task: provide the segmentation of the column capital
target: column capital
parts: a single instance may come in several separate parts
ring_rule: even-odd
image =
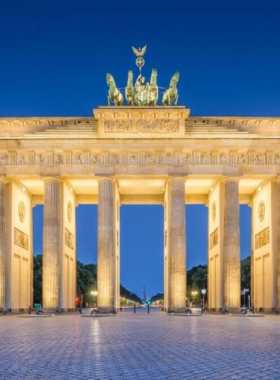
[[[280,184],[280,176],[278,176],[274,178],[273,181],[278,184]]]
[[[237,182],[237,184],[240,180],[240,177],[228,176],[230,177],[224,177],[222,180],[223,183],[233,182]]]
[[[47,177],[42,177],[42,179],[44,182],[45,183],[50,182],[54,182],[61,183],[62,181],[61,177],[55,176],[45,176]]]
[[[106,182],[106,181],[110,182],[114,184],[117,182],[115,178],[113,177],[101,176],[103,177],[98,177],[95,179],[99,182],[98,183],[102,182]]]
[[[6,177],[0,177],[0,183],[7,184],[9,181]]]
[[[174,177],[172,176],[171,178],[171,176],[167,178],[166,182],[168,183],[176,181],[177,182],[181,182],[185,183],[186,182],[186,178],[183,176],[174,176]]]

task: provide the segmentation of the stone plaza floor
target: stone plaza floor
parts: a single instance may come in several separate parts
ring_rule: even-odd
[[[79,315],[65,315],[47,318],[22,318],[15,316],[0,316],[0,380],[19,379],[113,379],[119,380],[136,379],[280,379],[280,316],[268,316],[256,318],[215,315],[205,315],[197,317],[171,316],[161,312],[138,312],[134,315],[130,310],[111,317],[83,318]]]

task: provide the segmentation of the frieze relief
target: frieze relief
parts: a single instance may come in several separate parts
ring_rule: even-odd
[[[59,153],[55,152],[18,152],[4,152],[0,153],[0,165],[16,165],[21,166],[46,165],[50,166],[61,165],[94,165],[107,166],[130,165],[198,165],[204,166],[207,165],[225,165],[232,166],[249,165],[253,166],[274,165],[280,165],[280,153],[266,152],[268,153],[246,152],[231,152],[227,153],[214,151],[202,152],[197,151],[189,152],[181,152],[171,151],[167,152],[157,151],[146,151],[144,152],[134,151],[120,153],[116,152],[78,152],[64,151]]]
[[[216,228],[212,233],[210,236],[210,250],[214,248],[218,243],[218,228]]]
[[[127,156],[127,161],[126,159],[127,164],[132,165],[139,165],[140,163],[140,156],[138,154],[132,153],[130,155],[130,152]]]
[[[6,165],[10,163],[9,160],[10,162],[10,156],[7,154],[0,154],[0,164],[2,165]]]
[[[164,133],[164,134],[169,133],[167,134],[179,133],[179,122],[175,120],[165,119],[139,119],[141,120],[133,119],[129,120],[125,119],[121,119],[117,120],[104,120],[104,133],[153,133],[157,134]]]
[[[65,245],[71,249],[72,250],[74,250],[74,236],[69,230],[65,228]]]
[[[49,163],[47,161],[47,156],[43,154],[39,153],[40,154],[36,154],[35,163],[41,165]]]
[[[21,231],[16,228],[14,228],[14,244],[19,246],[20,247],[26,250],[30,249],[29,248],[29,239],[28,235]]]
[[[257,234],[255,236],[255,248],[256,250],[264,246],[269,243],[270,239],[269,240],[269,235],[270,231],[268,226],[267,228],[263,230]]]

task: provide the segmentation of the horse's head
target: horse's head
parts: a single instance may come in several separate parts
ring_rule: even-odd
[[[157,69],[153,69],[151,75],[150,84],[156,84],[157,78]]]
[[[127,84],[129,85],[133,83],[133,72],[134,71],[130,70],[128,72],[128,80]]]
[[[109,73],[106,74],[106,79],[108,86],[113,85],[114,85],[114,81],[113,76]]]
[[[170,86],[174,85],[173,86],[177,85],[177,84],[179,80],[179,74],[180,76],[179,72],[176,72],[172,77],[170,84]]]

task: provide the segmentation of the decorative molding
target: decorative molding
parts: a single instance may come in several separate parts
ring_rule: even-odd
[[[258,214],[259,220],[261,223],[264,219],[265,215],[265,205],[264,201],[260,201],[258,208]]]
[[[212,211],[211,209],[212,215],[212,221],[214,222],[216,218],[216,203],[214,200],[212,203]]]
[[[67,207],[67,214],[68,220],[71,224],[73,211],[72,207],[72,204],[69,200],[68,202]]]
[[[269,151],[265,153],[261,152],[232,152],[228,153],[213,151],[191,151],[185,152],[173,150],[166,152],[153,150],[149,151],[134,151],[120,152],[115,150],[106,152],[84,151],[75,152],[69,151],[64,151],[59,153],[51,151],[43,152],[4,151],[0,152],[0,166],[64,166],[77,166],[81,165],[92,166],[102,166],[106,167],[111,166],[127,166],[134,165],[141,166],[145,165],[172,166],[217,166],[219,165],[231,167],[250,166],[258,167],[263,166],[280,165],[280,151],[274,152]]]
[[[212,250],[218,243],[218,226],[212,233],[210,236],[210,250]]]
[[[270,239],[269,234],[270,234],[270,230],[268,226],[267,228],[263,230],[257,234],[255,236],[255,248],[256,250],[264,246],[269,243]]]
[[[17,245],[22,248],[26,250],[30,249],[29,248],[29,239],[28,235],[14,227],[14,244]]]
[[[23,201],[20,201],[18,205],[18,212],[19,220],[23,223],[25,219],[25,205]]]

